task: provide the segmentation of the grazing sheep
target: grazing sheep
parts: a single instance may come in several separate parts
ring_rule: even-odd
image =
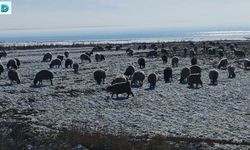
[[[227,70],[228,68],[228,74],[229,74],[228,78],[235,78],[236,76],[235,71],[235,67],[233,65],[229,65],[231,66],[228,66]]]
[[[65,58],[68,58],[69,56],[69,51],[65,51],[64,54]]]
[[[209,71],[209,79],[211,80],[211,84],[213,85],[217,85],[219,83],[217,81],[219,76],[219,72],[215,69],[213,69]]]
[[[120,45],[118,45],[115,47],[116,51],[120,50],[122,46]]]
[[[74,63],[73,65],[74,73],[77,74],[79,69],[79,64],[78,63]]]
[[[0,64],[0,77],[1,75],[4,71],[4,68],[2,64]]]
[[[201,74],[201,68],[199,66],[195,65],[194,65],[190,67],[190,71],[192,71],[189,73],[194,74]]]
[[[233,50],[236,57],[240,57],[243,58],[241,57],[245,58],[245,52],[238,50],[235,49]]]
[[[220,60],[218,67],[218,69],[221,69],[223,66],[223,68],[227,68],[228,61],[227,58],[224,58]]]
[[[134,51],[132,49],[128,48],[126,51],[127,55],[129,56],[133,56]]]
[[[36,86],[37,83],[39,83],[39,85],[42,85],[42,81],[45,80],[50,80],[51,84],[52,85],[53,85],[53,81],[52,80],[54,77],[53,73],[48,70],[41,70],[41,71],[37,73],[33,81],[34,85]]]
[[[148,81],[150,84],[150,88],[155,88],[155,87],[157,80],[157,75],[155,73],[151,73],[148,77]]]
[[[129,94],[127,96],[128,99],[130,94],[134,97],[134,95],[131,88],[129,81],[126,82],[118,83],[117,83],[113,85],[108,86],[106,90],[106,91],[111,93],[111,97],[112,99],[114,94],[116,94],[117,99],[118,97],[118,95],[121,94],[125,93]]]
[[[168,60],[168,59],[167,55],[163,55],[161,58],[162,58],[163,64],[166,64]]]
[[[72,68],[73,62],[73,60],[69,58],[68,57],[65,61],[65,68],[69,68],[68,67]]]
[[[164,57],[164,55],[167,56],[168,56],[168,51],[165,49],[161,49],[161,53]]]
[[[250,60],[248,59],[244,59],[244,66],[245,70],[249,69],[247,68],[250,67]]]
[[[138,63],[141,69],[144,68],[145,68],[145,59],[143,58],[139,58],[138,61]]]
[[[50,62],[52,59],[52,54],[50,53],[46,53],[43,58],[42,62]]]
[[[190,74],[187,80],[188,82],[188,86],[189,84],[190,88],[193,88],[194,86],[194,84],[196,84],[196,88],[198,88],[198,84],[199,85],[203,86],[203,82],[201,80],[201,75],[199,74]]]
[[[21,64],[19,59],[17,58],[15,58],[16,63],[18,68],[19,68]]]
[[[175,55],[172,59],[172,67],[178,67],[179,58],[176,56]]]
[[[99,62],[105,60],[105,59],[104,55],[103,55],[99,53],[98,52],[95,56],[96,63],[97,62]]]
[[[16,81],[18,85],[19,83],[20,85],[20,80],[18,72],[16,70],[12,70],[12,69],[8,71],[8,77],[11,82],[12,85],[13,81]]]
[[[183,83],[181,84],[185,83],[186,78],[187,79],[191,72],[189,68],[186,67],[182,69],[181,74],[180,83]],[[186,80],[186,82],[187,82],[187,81]]]
[[[124,75],[129,77],[129,80],[131,78],[135,71],[135,70],[134,66],[130,66],[132,65],[128,66],[124,74]]]
[[[88,62],[91,63],[91,59],[90,59],[89,55],[85,54],[81,54],[80,56],[81,62],[82,64],[84,60],[90,61]]]
[[[61,67],[62,65],[62,64],[61,60],[57,58],[57,59],[52,60],[49,66],[50,68],[54,68],[52,67],[57,66],[57,68]]]
[[[148,53],[146,57],[150,58],[157,57],[157,51],[154,50],[149,52]]]
[[[172,68],[171,67],[167,67],[164,71],[164,77],[165,83],[171,82],[170,81],[171,78],[172,80]]]
[[[17,63],[15,59],[10,59],[7,64],[7,68],[10,69],[10,68],[17,69],[18,68]]]
[[[190,54],[189,55],[191,59],[193,57],[196,56],[196,54],[194,50],[190,50]]]
[[[60,55],[59,55],[56,57],[61,60],[62,62],[64,58],[64,56]]]
[[[7,54],[5,50],[4,50],[0,52],[0,59],[3,57],[7,57]]]
[[[121,76],[117,76],[111,83],[111,85],[113,85],[117,83],[126,82],[127,82],[127,78],[123,75],[119,75]]]
[[[105,82],[106,74],[104,70],[98,70],[94,72],[94,78],[98,85],[100,85],[103,80],[103,85]]]
[[[142,71],[138,71],[134,72],[134,73],[132,77],[131,85],[140,86],[144,85],[143,84],[143,82],[145,78],[145,73]]]
[[[195,57],[194,56],[191,60],[191,65],[196,65],[197,63],[197,58]]]

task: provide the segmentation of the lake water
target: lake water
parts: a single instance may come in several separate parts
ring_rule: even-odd
[[[3,43],[12,43],[35,42],[67,42],[71,41],[94,42],[115,42],[115,41],[135,42],[168,41],[176,41],[191,40],[195,41],[214,40],[245,40],[250,38],[250,29],[244,28],[203,28],[197,29],[193,28],[185,29],[178,29],[156,28],[148,28],[126,27],[86,27],[82,28],[66,28],[44,29],[14,29],[0,30],[0,41]]]

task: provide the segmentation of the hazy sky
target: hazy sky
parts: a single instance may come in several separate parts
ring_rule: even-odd
[[[250,0],[12,0],[13,6],[13,14],[10,16],[0,16],[0,22],[1,24],[0,29],[5,30],[8,28],[57,28],[87,26],[164,26],[168,27],[207,26],[242,26],[250,25]]]

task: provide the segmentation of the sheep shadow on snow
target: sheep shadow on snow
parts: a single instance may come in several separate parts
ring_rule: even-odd
[[[31,88],[38,88],[47,87],[49,85],[30,85]]]

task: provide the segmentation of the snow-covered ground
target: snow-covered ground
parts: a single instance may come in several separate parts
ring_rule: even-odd
[[[48,69],[49,63],[42,63],[41,61],[44,53],[51,52],[54,59],[59,54],[63,54],[65,49],[41,49],[37,50],[12,50],[7,52],[8,54],[7,58],[2,58],[1,61],[4,66],[10,58],[19,58],[21,61],[21,65],[18,71],[21,77],[21,84],[9,85],[10,82],[7,77],[7,68],[1,76],[0,83],[0,109],[1,115],[0,122],[15,119],[20,119],[29,120],[34,128],[40,131],[45,131],[59,129],[64,127],[77,126],[85,130],[116,134],[126,133],[136,135],[141,135],[148,134],[153,135],[157,134],[166,135],[196,137],[240,141],[250,141],[250,71],[242,68],[241,64],[235,63],[235,59],[229,59],[229,63],[236,66],[236,79],[228,79],[228,75],[227,70],[219,70],[218,86],[213,86],[209,85],[208,71],[213,68],[214,62],[219,62],[218,58],[213,58],[209,59],[199,55],[198,63],[202,69],[202,79],[204,86],[198,89],[191,89],[185,84],[180,84],[179,81],[181,68],[190,67],[190,58],[180,58],[179,67],[173,69],[173,82],[169,83],[164,83],[163,76],[163,70],[172,63],[170,59],[167,64],[163,64],[160,57],[158,58],[146,59],[146,68],[142,69],[147,76],[151,73],[155,72],[158,76],[158,81],[154,90],[148,90],[149,84],[146,79],[143,86],[139,88],[131,88],[135,96],[125,100],[126,95],[120,95],[121,99],[111,99],[109,94],[104,90],[116,76],[123,73],[128,65],[133,65],[140,71],[137,61],[141,51],[136,55],[132,57],[126,56],[125,51],[109,51],[101,52],[106,56],[106,60],[98,63],[94,61],[94,56],[91,55],[92,63],[87,62],[80,64],[79,74],[74,74],[72,69],[65,69],[64,67],[57,69],[50,69],[54,74],[54,84],[52,87],[49,82],[44,82],[45,86],[40,88],[36,88],[32,87],[32,81],[36,73],[43,69]],[[105,85],[97,86],[93,78],[93,72],[100,68],[105,70],[107,75],[106,81]],[[91,47],[77,48],[68,49],[70,53],[70,57],[76,62],[80,63],[79,55],[85,51],[91,51]]]

